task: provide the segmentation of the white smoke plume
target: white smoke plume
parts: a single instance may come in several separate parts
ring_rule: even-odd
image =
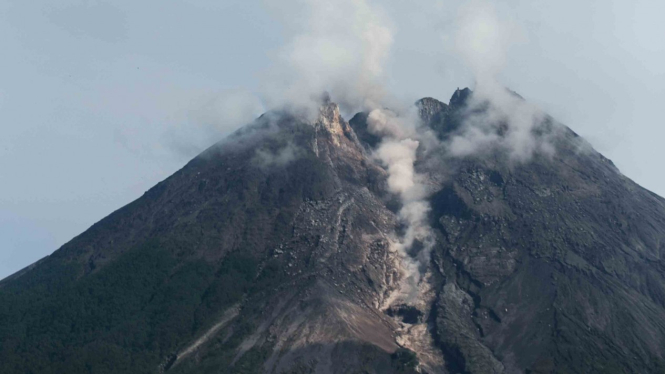
[[[403,108],[386,89],[389,76],[386,71],[391,54],[396,28],[383,8],[370,0],[295,0],[276,3],[265,0],[265,4],[275,17],[283,21],[286,39],[285,45],[273,53],[275,65],[265,74],[261,97],[268,108],[291,107],[313,117],[317,115],[322,93],[328,92],[332,100],[340,105],[342,112],[350,114],[362,109],[369,111],[368,130],[383,139],[373,155],[388,171],[388,189],[400,198],[402,206],[397,215],[405,228],[396,245],[405,260],[407,271],[407,293],[415,292],[421,277],[419,266],[428,263],[433,237],[427,218],[430,207],[427,201],[428,193],[423,177],[414,170],[418,152],[430,147],[435,138],[422,133],[417,115]],[[469,107],[468,119],[460,131],[445,146],[450,154],[457,157],[476,155],[499,146],[506,149],[514,160],[527,160],[534,152],[546,148],[533,137],[533,126],[544,118],[541,112],[504,88],[496,79],[506,63],[508,49],[522,37],[520,30],[502,16],[490,2],[478,0],[465,1],[459,10],[452,37],[454,51],[465,60],[476,78],[476,86]],[[287,151],[283,159],[290,160],[295,156]],[[402,115],[383,109],[387,107],[398,110]],[[258,160],[266,160],[265,155],[258,153]],[[508,126],[503,131],[497,124]],[[483,111],[474,110],[483,106]]]
[[[453,42],[452,50],[462,58],[466,66],[472,70],[478,86],[490,85],[497,85],[496,79],[506,65],[511,47],[525,40],[525,33],[510,18],[508,14],[500,14],[500,9],[495,6],[495,2],[483,0],[464,1],[458,9],[454,27],[450,35],[444,38]]]
[[[520,97],[503,88],[497,88],[496,92],[487,93],[487,90],[478,89],[469,100],[464,123],[460,133],[452,137],[447,147],[449,153],[454,156],[459,157],[474,155],[481,155],[496,149],[501,149],[507,153],[511,161],[520,162],[528,161],[536,152],[547,155],[553,155],[554,147],[550,141],[552,136],[544,134],[537,136],[534,130],[547,119],[546,115],[537,107],[527,102]]]
[[[144,118],[145,122],[139,129],[134,125],[119,125],[114,135],[114,140],[131,151],[149,157],[162,158],[166,155],[174,156],[182,160],[189,160],[211,145],[211,142],[228,135],[242,126],[252,122],[266,110],[260,100],[253,94],[247,90],[237,88],[210,92],[188,92],[184,94],[176,90],[165,89],[156,94],[150,96],[149,105],[142,101],[136,101],[142,105],[136,107],[136,115]],[[168,115],[158,118],[151,118],[143,114],[162,107],[169,107]],[[150,141],[141,140],[149,134]]]
[[[297,0],[288,2],[265,2],[267,6],[278,19],[282,18],[287,29],[287,43],[274,54],[275,67],[268,72],[263,95],[269,107],[293,106],[309,110],[310,114],[316,114],[321,94],[327,91],[333,100],[341,106],[343,112],[351,113],[358,110],[378,107],[386,95],[384,87],[385,67],[393,41],[393,25],[380,6],[367,0],[344,0],[332,1],[310,0]]]
[[[284,16],[290,29],[287,44],[276,53],[276,66],[269,74],[268,85],[263,91],[269,106],[288,106],[308,110],[310,115],[317,115],[322,92],[328,92],[332,100],[340,105],[342,111],[351,114],[361,110],[371,111],[367,122],[369,131],[383,139],[373,155],[388,171],[388,189],[399,196],[402,206],[398,214],[405,231],[395,244],[404,261],[407,294],[417,292],[417,285],[421,278],[419,268],[428,262],[433,237],[427,219],[427,214],[430,208],[426,199],[427,195],[422,182],[423,176],[417,174],[414,167],[420,142],[417,131],[419,120],[414,107],[411,111],[402,109],[407,107],[391,97],[386,88],[386,69],[393,45],[394,25],[380,5],[369,0],[339,0],[334,2],[317,0],[298,0],[291,2],[268,5],[278,17]],[[408,254],[417,241],[422,248],[415,259]],[[398,109],[407,114],[400,117],[382,107]]]
[[[461,157],[480,154],[499,148],[507,152],[511,160],[521,162],[529,160],[534,153],[553,154],[554,148],[545,137],[536,137],[533,130],[546,119],[546,115],[538,108],[507,89],[498,82],[498,77],[506,65],[511,47],[526,40],[526,33],[506,14],[489,1],[473,0],[465,3],[459,9],[453,36],[449,35],[443,40],[453,40],[454,49],[472,71],[476,81],[473,94],[468,103],[466,119],[460,134],[453,137],[448,147],[451,155]]]
[[[273,152],[266,149],[257,149],[253,160],[254,164],[261,168],[266,169],[285,166],[297,159],[305,151],[293,143],[289,143]]]
[[[431,208],[427,200],[428,192],[424,183],[425,176],[418,174],[415,169],[421,134],[418,131],[418,120],[415,111],[410,112],[406,117],[402,118],[387,110],[375,109],[368,115],[368,130],[376,135],[383,136],[382,142],[372,155],[386,167],[388,174],[388,189],[399,196],[402,206],[398,213],[398,217],[405,228],[404,233],[394,245],[402,256],[406,275],[400,291],[407,302],[414,300],[418,292],[418,285],[422,277],[420,268],[429,263],[431,250],[434,244],[434,240],[428,220],[428,214]],[[412,250],[417,240],[421,247],[414,256]]]

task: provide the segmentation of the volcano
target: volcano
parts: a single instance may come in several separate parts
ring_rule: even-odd
[[[135,201],[109,215],[47,257],[0,282],[0,373],[587,373],[665,373],[665,200],[634,183],[573,131],[545,115],[529,134],[550,147],[517,162],[504,147],[488,147],[484,152],[452,156],[448,148],[465,129],[470,118],[487,108],[469,105],[475,94],[466,88],[455,92],[448,105],[430,97],[416,102],[420,128],[436,147],[421,139],[413,166],[423,182],[429,243],[417,240],[405,251],[395,247],[407,229],[400,211],[404,202],[389,189],[389,171],[374,155],[385,139],[371,127],[371,113],[362,112],[345,121],[337,105],[324,97],[314,117],[289,110],[270,111],[205,151]],[[511,124],[500,121],[486,126],[498,140],[508,136]],[[409,297],[402,292],[413,273],[405,264],[414,264],[418,276]]]

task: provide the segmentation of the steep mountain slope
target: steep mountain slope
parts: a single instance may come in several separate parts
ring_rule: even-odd
[[[348,124],[341,119],[336,105],[326,102],[314,124],[284,113],[269,113],[221,144],[213,147],[137,200],[106,218],[35,266],[0,283],[0,371],[4,373],[147,372],[163,371],[176,372],[257,372],[265,364],[265,371],[281,372],[321,362],[335,372],[366,366],[375,372],[397,372],[407,370],[412,354],[399,351],[392,335],[393,321],[375,308],[393,286],[395,255],[386,250],[385,235],[394,225],[394,216],[375,193],[385,172],[367,161]],[[198,341],[201,350],[190,349]]]
[[[504,153],[496,152],[491,156],[448,161],[447,167],[454,169],[453,178],[439,186],[432,198],[432,219],[443,235],[434,259],[445,279],[437,304],[436,330],[441,347],[456,353],[453,365],[459,371],[482,372],[498,371],[503,367],[508,373],[528,369],[534,372],[664,372],[663,360],[665,331],[665,282],[662,258],[665,247],[665,200],[640,187],[619,173],[615,166],[567,128],[558,128],[547,119],[539,131],[556,134],[552,141],[557,151],[551,155],[537,154],[527,162],[516,165],[507,161]],[[463,101],[432,119],[442,138],[455,127]],[[429,168],[434,180],[438,179],[436,168]],[[465,93],[458,92],[453,98],[465,97]]]
[[[316,119],[286,112],[271,112],[206,151],[137,200],[107,217],[48,257],[0,283],[0,373],[208,373],[472,373],[665,372],[665,284],[661,255],[665,249],[665,200],[635,185],[573,132],[547,118],[533,132],[546,139],[555,152],[535,153],[530,159],[516,163],[501,149],[455,158],[447,150],[448,141],[462,130],[471,90],[458,90],[447,105],[429,97],[417,103],[424,126],[433,130],[438,146],[419,149],[416,171],[425,178],[428,190],[429,222],[436,240],[429,260],[421,266],[423,275],[416,300],[395,299],[406,277],[403,254],[392,245],[403,228],[398,215],[400,200],[386,189],[388,174],[372,155],[383,140],[368,125],[369,113],[360,113],[346,123],[336,105],[324,99]]]

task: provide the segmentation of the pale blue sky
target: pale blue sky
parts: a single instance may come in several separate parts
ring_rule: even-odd
[[[293,31],[289,19],[298,19],[300,6],[293,1],[101,1],[65,0],[56,2],[0,0],[0,279],[50,253],[100,219],[129,202],[185,164],[192,156],[240,124],[228,112],[228,97],[248,97],[259,90],[274,53]],[[665,195],[664,146],[665,129],[660,109],[665,101],[665,28],[659,18],[665,13],[665,2],[652,0],[632,1],[534,1],[510,0],[501,2],[502,12],[526,31],[526,38],[512,48],[501,81],[572,127],[617,164],[626,175],[658,194]],[[443,47],[442,36],[452,21],[456,1],[419,1],[412,2],[382,1],[396,29],[392,57],[387,66],[388,88],[399,97],[414,101],[425,95],[447,100],[455,88],[474,84],[460,60]],[[251,113],[262,109],[255,102]]]

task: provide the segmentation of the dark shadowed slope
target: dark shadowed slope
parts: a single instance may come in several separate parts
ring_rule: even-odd
[[[346,124],[334,103],[324,102],[315,121],[281,112],[270,112],[196,158],[134,202],[118,210],[40,262],[0,282],[0,373],[29,373],[433,373],[637,373],[665,371],[665,282],[661,255],[665,249],[665,201],[633,183],[571,131],[549,119],[534,131],[549,138],[557,151],[550,155],[536,153],[529,161],[514,163],[500,150],[462,158],[449,156],[445,142],[463,127],[470,90],[456,91],[449,105],[430,98],[418,101],[421,116],[443,142],[441,147],[422,153],[416,166],[432,191],[430,219],[437,240],[427,272],[429,296],[410,305],[392,305],[390,297],[402,280],[402,261],[389,244],[399,226],[395,212],[400,203],[386,191],[386,173],[369,155],[382,140],[368,130],[366,113],[360,113]]]
[[[434,260],[444,279],[437,301],[436,333],[439,344],[446,353],[453,371],[481,373],[493,371],[582,373],[665,372],[665,284],[663,256],[665,249],[665,200],[642,188],[621,174],[610,161],[595,151],[573,132],[548,120],[535,131],[554,132],[555,153],[551,156],[536,153],[527,163],[511,163],[498,151],[490,156],[447,161],[446,167],[453,170],[447,182],[440,184],[432,198],[432,221],[442,235]],[[431,124],[443,139],[455,130],[464,101],[453,103],[467,93],[461,91],[454,94],[452,107],[443,108],[433,115]],[[444,176],[431,166],[427,171],[435,181]]]
[[[317,365],[326,366],[331,373],[361,368],[375,373],[412,371],[412,354],[400,351],[392,334],[394,322],[375,308],[393,286],[394,255],[386,251],[385,232],[391,232],[395,219],[376,195],[384,171],[368,162],[351,129],[341,118],[336,105],[327,103],[314,123],[283,113],[269,113],[228,139],[211,148],[136,201],[110,215],[30,269],[0,284],[0,373],[157,372],[226,372],[230,373],[281,372]]]

